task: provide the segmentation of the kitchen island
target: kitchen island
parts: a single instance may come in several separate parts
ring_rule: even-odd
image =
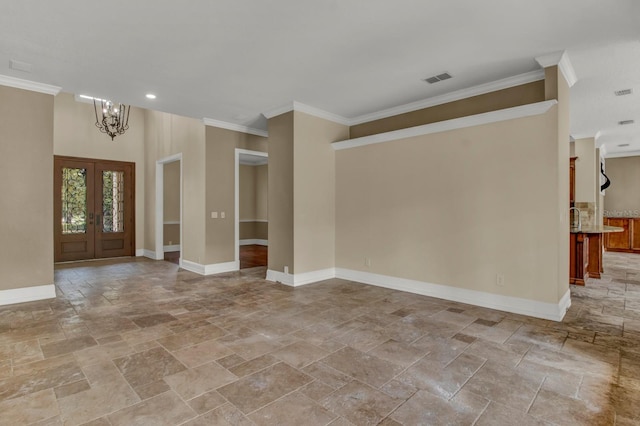
[[[580,228],[571,228],[570,233],[570,273],[569,284],[584,285],[587,278],[600,278],[600,273],[603,272],[602,256],[603,248],[603,234],[619,232],[624,232],[623,228],[614,226],[603,225],[599,226],[584,226]]]

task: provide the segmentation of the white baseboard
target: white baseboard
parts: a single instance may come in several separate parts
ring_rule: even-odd
[[[143,249],[143,256],[149,258],[153,260],[163,260],[162,258],[158,258],[156,252],[151,250]]]
[[[255,245],[268,246],[268,240],[260,239],[242,239],[244,240],[239,240],[239,244],[240,246],[249,245]]]
[[[205,265],[185,260],[181,258],[180,261],[180,267],[186,270],[202,275],[211,275],[215,274],[235,271],[239,270],[239,262],[234,261],[222,263]]]
[[[327,269],[314,271],[298,274],[286,274],[282,272],[270,270],[267,270],[266,280],[274,282],[279,282],[283,284],[295,287],[313,283],[333,278],[335,278],[336,274],[335,268],[329,268]]]
[[[144,255],[144,249],[136,249],[136,256],[139,257],[143,257]]]
[[[336,277],[339,278],[382,287],[463,303],[524,315],[556,321],[561,321],[571,303],[569,289],[557,304],[537,301],[485,292],[394,277],[359,271],[340,268],[336,268]]]
[[[5,290],[0,290],[0,306],[33,301],[55,298],[56,297],[55,286],[54,284],[45,285]]]
[[[181,246],[179,244],[175,245],[164,245],[163,248],[164,252],[172,252],[179,251],[181,250]]]

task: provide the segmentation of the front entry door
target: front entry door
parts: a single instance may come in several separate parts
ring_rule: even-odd
[[[134,231],[134,163],[63,157],[56,156],[54,162],[54,226],[55,262],[124,256],[133,256],[135,252]]]

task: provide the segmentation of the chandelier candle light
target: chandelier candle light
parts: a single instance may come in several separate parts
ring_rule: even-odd
[[[96,121],[95,125],[101,132],[109,135],[112,140],[118,135],[122,135],[129,128],[128,123],[130,106],[122,104],[114,104],[113,102],[104,100],[98,100],[100,104],[97,103],[95,98],[93,98]],[[98,111],[98,107],[100,107],[100,114]]]

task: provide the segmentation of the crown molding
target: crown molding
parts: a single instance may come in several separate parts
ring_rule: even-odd
[[[61,87],[51,85],[18,78],[4,75],[0,75],[0,85],[1,85],[32,91],[47,94],[55,96],[61,91]]]
[[[264,137],[268,137],[268,132],[264,130],[260,129],[253,128],[246,126],[227,122],[209,118],[203,118],[203,123],[207,126],[217,127],[225,129]]]
[[[296,111],[306,113],[306,114],[344,125],[349,126],[351,125],[351,120],[342,116],[317,108],[295,101],[294,101],[286,105],[272,109],[262,113],[267,119],[292,111]]]
[[[293,110],[295,111],[302,112],[307,114],[343,125],[350,126],[351,120],[336,114],[326,111],[298,102],[294,101],[293,104]]]
[[[556,99],[546,101],[479,114],[403,129],[347,140],[332,143],[332,147],[336,150],[346,149],[397,140],[412,137],[448,131],[508,120],[520,118],[542,114],[546,112],[553,106],[557,104]]]
[[[627,151],[611,152],[606,152],[606,147],[605,150],[605,154],[603,155],[605,159],[616,158],[627,157],[636,156],[640,156],[640,150]],[[602,149],[601,147],[601,151],[602,153]]]
[[[552,66],[558,66],[567,82],[570,88],[577,82],[577,76],[566,51],[559,51],[534,58],[543,69]]]
[[[376,112],[359,116],[349,120],[352,126],[405,113],[460,100],[472,97],[545,79],[543,69],[530,72],[475,86],[414,102],[390,108]]]
[[[294,110],[294,104],[295,103],[291,102],[285,105],[271,109],[262,113],[262,114],[265,118],[270,119],[277,116]]]
[[[537,81],[544,80],[544,70],[533,71],[467,88],[414,102],[355,117],[351,119],[329,112],[295,101],[262,113],[268,119],[292,111],[298,111],[344,125],[352,126],[422,109],[468,98]]]

